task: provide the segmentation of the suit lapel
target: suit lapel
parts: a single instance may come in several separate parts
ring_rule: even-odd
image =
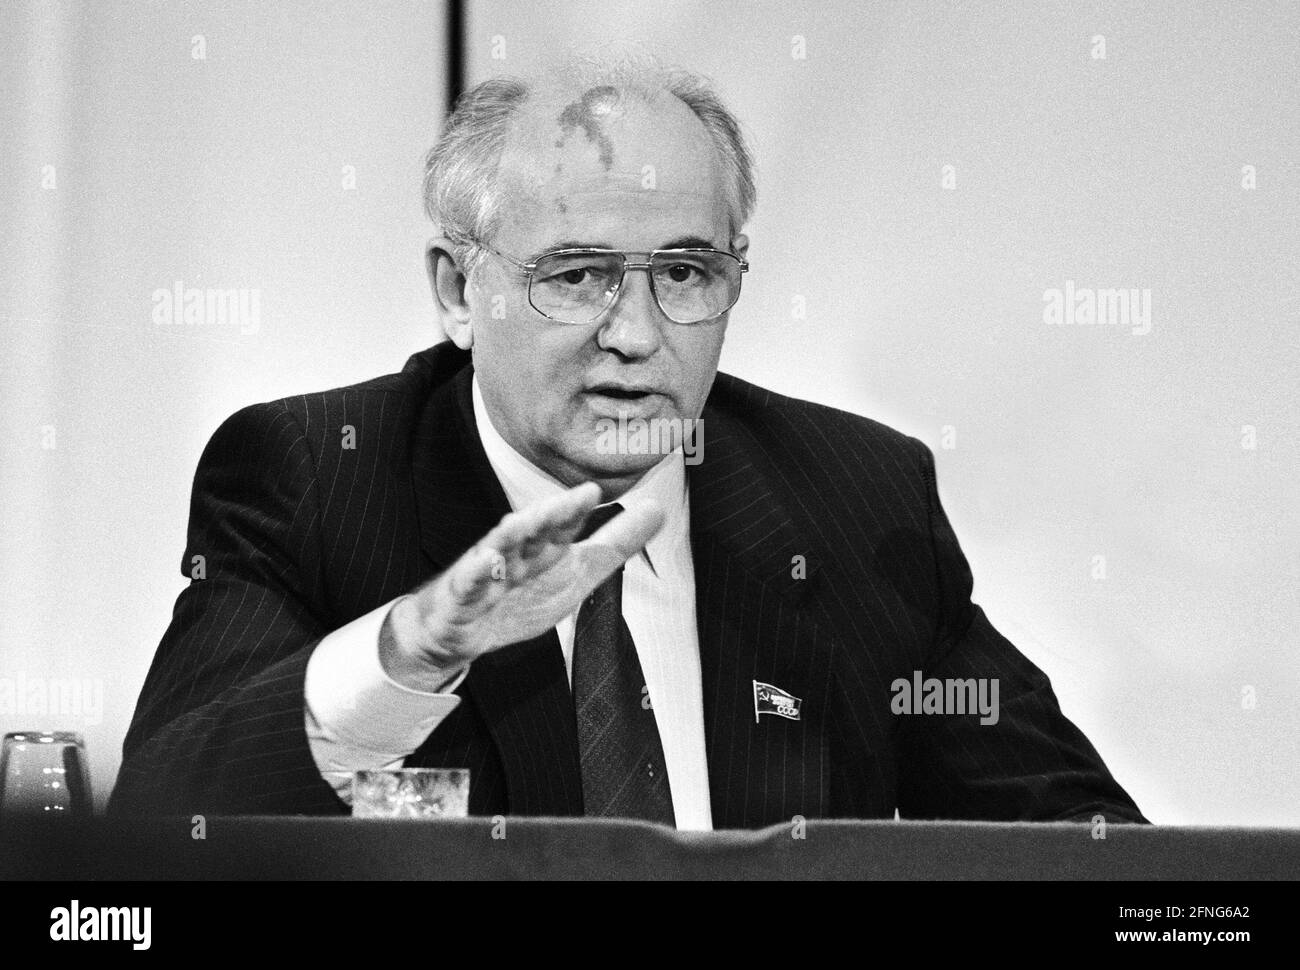
[[[752,827],[827,813],[828,786],[825,720],[830,702],[832,639],[818,628],[804,602],[817,578],[817,562],[787,510],[784,483],[744,425],[719,410],[706,407],[700,427],[705,433],[700,464],[689,469],[690,511],[711,802],[715,828]],[[755,681],[773,686],[802,699],[798,721],[770,713],[756,715]]]
[[[555,630],[477,660],[459,691],[472,699],[487,726],[504,768],[511,814],[581,815],[581,788],[573,707],[563,656]],[[448,567],[511,511],[509,503],[482,448],[473,414],[470,357],[446,344],[432,355],[436,386],[420,419],[413,444],[413,474],[422,548],[435,573]]]

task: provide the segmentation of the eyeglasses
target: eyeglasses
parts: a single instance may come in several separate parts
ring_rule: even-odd
[[[681,324],[696,324],[715,320],[735,305],[740,295],[742,274],[748,271],[748,263],[733,254],[710,248],[684,248],[637,253],[591,248],[556,250],[526,263],[475,240],[464,240],[480,246],[514,265],[529,277],[528,303],[546,318],[565,324],[584,324],[594,322],[616,301],[628,269],[645,270],[649,272],[650,287],[660,309],[669,320]],[[646,261],[629,260],[629,256],[647,256]]]

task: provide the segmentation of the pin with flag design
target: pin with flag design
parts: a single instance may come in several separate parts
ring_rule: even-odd
[[[754,692],[755,720],[758,724],[761,714],[773,714],[791,720],[800,720],[801,699],[773,685],[753,680]]]

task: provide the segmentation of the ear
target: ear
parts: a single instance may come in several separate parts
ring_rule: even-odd
[[[472,347],[473,339],[470,309],[466,299],[467,278],[461,267],[457,265],[450,241],[443,237],[435,237],[428,242],[426,249],[426,267],[437,314],[446,335],[461,349],[468,350]]]
[[[732,244],[732,252],[739,256],[743,259],[747,257],[747,253],[749,244],[749,238],[743,232],[733,237]]]

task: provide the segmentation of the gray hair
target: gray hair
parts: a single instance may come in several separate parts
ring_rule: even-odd
[[[485,81],[462,94],[446,123],[441,138],[426,156],[423,188],[425,211],[453,243],[453,252],[464,273],[471,275],[481,262],[483,250],[473,243],[491,241],[500,223],[498,167],[513,118],[534,91],[534,82],[501,75]],[[588,57],[571,57],[543,82],[566,90],[610,86],[623,98],[630,96],[649,102],[663,92],[680,99],[702,122],[714,144],[726,178],[733,235],[749,220],[757,200],[752,158],[739,122],[704,77],[690,72],[661,68],[651,58],[624,56],[612,61]]]

